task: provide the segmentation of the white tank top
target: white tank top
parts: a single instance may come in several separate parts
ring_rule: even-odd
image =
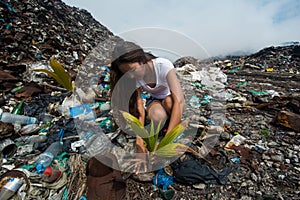
[[[156,84],[154,88],[152,88],[146,84],[147,83],[143,80],[137,80],[137,88],[142,87],[144,91],[148,92],[152,97],[160,99],[164,99],[166,96],[170,95],[170,89],[167,80],[167,75],[170,70],[174,68],[173,64],[167,59],[163,58],[156,58],[152,60],[156,77]]]

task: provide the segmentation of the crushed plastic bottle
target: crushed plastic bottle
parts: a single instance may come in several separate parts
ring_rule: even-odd
[[[89,104],[82,104],[82,105],[71,107],[69,109],[71,118],[78,118],[85,121],[91,121],[95,120],[95,115]]]
[[[104,129],[104,132],[108,132],[106,133],[114,131],[114,123],[111,117],[109,117],[111,116],[107,117],[101,121],[99,125]]]
[[[33,117],[26,116],[22,115],[12,114],[13,113],[3,112],[2,108],[1,110],[0,108],[0,121],[7,123],[18,124],[34,124],[38,123],[38,122],[37,118]]]
[[[83,141],[83,144],[85,148],[90,156],[93,156],[99,153],[105,153],[109,151],[111,147],[111,141],[103,131],[98,131],[97,134],[90,132],[82,133],[80,137]]]
[[[99,104],[99,108],[101,111],[105,111],[110,110],[111,106],[110,107],[110,102],[100,102]]]

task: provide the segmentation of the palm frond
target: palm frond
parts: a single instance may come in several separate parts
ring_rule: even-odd
[[[52,77],[61,85],[66,89],[69,91],[73,91],[74,87],[74,86],[71,81],[71,79],[69,75],[65,70],[63,66],[61,64],[54,60],[50,60],[50,65],[53,70],[53,72],[45,69],[34,69],[33,71],[46,73],[47,74]]]
[[[187,148],[187,146],[183,144],[179,143],[172,143],[168,144],[155,151],[155,155],[157,156],[164,157],[174,157],[179,155],[183,153],[184,153]]]
[[[158,150],[171,143],[185,130],[185,127],[183,125],[179,124],[175,127],[167,134],[165,136],[160,142],[157,148],[157,150]]]

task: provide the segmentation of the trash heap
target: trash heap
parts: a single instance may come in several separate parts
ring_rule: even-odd
[[[195,158],[191,159],[188,153],[172,164],[174,183],[164,182],[165,178],[159,179],[160,171],[156,176],[158,180],[152,181],[157,187],[134,182],[128,185],[132,197],[143,197],[145,192],[153,199],[160,197],[168,200],[171,196],[176,199],[184,198],[189,199],[298,199],[300,179],[299,147],[300,141],[299,135],[300,105],[300,86],[299,43],[288,46],[268,47],[256,53],[246,56],[230,56],[221,59],[215,58],[201,61],[191,57],[184,57],[177,60],[174,64],[182,85],[186,101],[186,106],[183,118],[189,118],[189,127],[185,134],[188,138],[188,131],[197,132],[190,147],[198,153],[202,159]],[[169,185],[167,190],[162,191],[159,181]],[[137,184],[139,188],[138,192],[133,188]]]
[[[62,106],[65,99],[71,95],[72,91],[69,92],[65,89],[52,78],[43,73],[33,73],[34,69],[50,69],[49,60],[54,59],[63,65],[72,80],[76,77],[78,67],[83,61],[89,52],[101,41],[105,40],[113,35],[109,30],[94,19],[87,11],[68,6],[60,1],[0,1],[0,21],[1,27],[0,48],[0,87],[1,95],[0,99],[1,113],[0,129],[1,149],[1,186],[0,199],[7,199],[14,194],[14,198],[31,199],[77,199],[86,192],[85,179],[85,170],[86,164],[78,153],[84,151],[83,145],[75,146],[79,138],[73,120],[70,116],[65,117]],[[102,122],[108,129],[111,121],[107,120]],[[101,107],[107,110],[108,103],[104,100],[105,105]],[[104,92],[108,93],[107,85]],[[110,74],[105,69],[103,73]],[[106,86],[109,81],[105,80]]]
[[[1,23],[0,65],[5,69],[20,68],[29,63],[44,60],[48,60],[54,56],[63,63],[67,65],[71,69],[82,62],[91,49],[100,41],[102,41],[113,35],[109,30],[94,19],[89,12],[73,7],[71,7],[60,1],[42,1],[35,0],[31,1],[0,1],[0,25]]]
[[[97,21],[86,11],[70,7],[59,1],[39,1],[0,1],[1,18],[0,83],[1,98],[0,143],[1,184],[0,199],[16,198],[29,199],[84,199],[87,192],[87,180],[86,167],[90,157],[111,148],[110,144],[123,148],[128,152],[132,151],[126,144],[134,144],[134,138],[120,133],[111,112],[109,91],[110,53],[115,41],[111,32]],[[297,43],[289,46],[269,47],[249,56],[229,56],[223,59],[211,59],[200,61],[192,57],[182,58],[174,63],[185,94],[186,108],[182,118],[189,119],[188,129],[176,140],[188,142],[193,153],[186,153],[172,164],[151,174],[136,177],[125,173],[122,178],[126,180],[126,199],[297,199],[299,195],[300,173],[299,125],[300,113],[300,48]],[[74,90],[67,90],[46,74],[32,71],[38,69],[51,70],[50,59],[55,59],[64,66],[75,86]],[[94,165],[101,166],[101,162]]]
[[[199,61],[197,65],[188,63],[182,66],[178,65],[177,71],[183,80],[190,79],[190,85],[182,81],[187,101],[187,115],[192,125],[198,128],[199,133],[193,141],[194,147],[200,154],[205,155],[205,161],[219,171],[229,166],[233,167],[233,171],[228,175],[226,186],[220,186],[212,185],[200,180],[198,184],[191,184],[193,188],[183,188],[177,185],[178,196],[185,196],[191,199],[199,197],[210,199],[263,199],[267,198],[276,199],[297,199],[299,194],[299,165],[299,150],[300,90],[299,44],[294,45],[273,47],[266,48],[254,54],[246,56],[231,56],[221,59],[211,59],[211,64]],[[219,136],[217,140],[205,137],[214,135],[216,131]],[[207,80],[213,77],[214,85],[207,85]],[[203,152],[203,147],[209,148],[209,152]],[[212,134],[209,134],[209,130],[215,130]],[[224,101],[220,101],[217,97],[221,97]],[[221,91],[222,84],[226,85]],[[186,59],[181,58],[179,63]],[[220,117],[222,113],[224,117]]]

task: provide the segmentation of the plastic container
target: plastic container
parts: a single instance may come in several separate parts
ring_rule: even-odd
[[[0,108],[0,121],[7,123],[18,124],[34,124],[38,123],[38,122],[37,118],[33,117],[26,116],[22,115],[12,114],[13,113],[3,112],[2,108],[1,110]]]
[[[23,181],[21,179],[17,178],[11,178],[3,187],[0,192],[0,199],[3,200],[7,200],[11,198],[23,184]]]
[[[63,148],[63,143],[58,141],[53,143],[46,149],[46,151],[41,154],[36,162],[36,169],[39,174],[42,174],[45,170],[52,162],[55,156],[62,152]]]

